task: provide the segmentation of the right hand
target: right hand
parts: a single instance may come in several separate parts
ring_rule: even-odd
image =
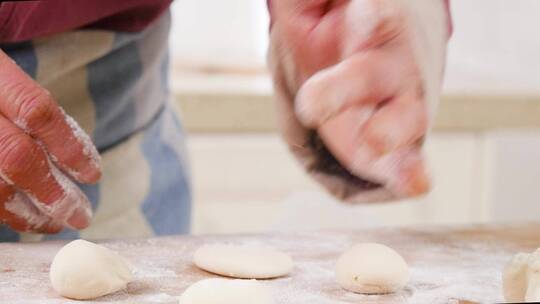
[[[341,199],[353,202],[362,202],[410,197],[426,193],[430,186],[422,151],[423,140],[427,133],[439,97],[441,78],[443,74],[445,53],[449,32],[444,0],[362,0],[334,1],[276,0],[271,5],[272,23],[269,59],[276,91],[276,97],[282,132],[289,146],[309,172],[334,194]],[[320,152],[321,148],[311,143],[314,134],[314,130],[330,154],[344,170],[339,169]]]
[[[83,229],[89,225],[92,214],[91,205],[82,191],[71,179],[81,183],[96,183],[101,175],[101,171],[99,154],[86,133],[61,109],[46,90],[41,87],[16,65],[13,60],[0,50],[0,221],[18,232],[32,232],[55,233],[64,228]]]

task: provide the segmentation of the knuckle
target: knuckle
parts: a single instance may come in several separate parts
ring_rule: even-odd
[[[429,121],[427,113],[421,113],[419,117],[418,118],[418,127],[421,132],[426,131],[429,127]]]
[[[373,58],[372,52],[367,51],[365,52],[353,55],[349,60],[350,63],[346,66],[351,70],[356,71],[360,70],[364,70],[371,67],[371,62],[373,62],[375,58]],[[369,54],[370,56],[367,55]]]
[[[15,194],[15,190],[10,186],[6,184],[3,180],[0,180],[0,205],[4,204],[6,202]]]
[[[412,121],[409,122],[415,126],[418,132],[422,132],[427,130],[429,126],[429,117],[427,108],[425,104],[421,102],[417,102],[409,106],[410,116]]]
[[[15,99],[16,108],[16,116],[20,123],[31,130],[35,130],[40,128],[53,120],[55,116],[56,107],[48,91],[36,86],[31,88],[25,87],[23,89],[19,89]]]
[[[22,133],[8,132],[10,133],[4,133],[0,138],[0,171],[9,178],[17,178],[22,174],[29,172],[31,165],[34,161],[34,159],[39,153],[37,146],[28,138]]]
[[[364,3],[361,7],[357,8],[358,12],[363,11],[368,13],[363,15],[368,16],[362,19],[364,27],[369,28],[369,37],[367,40],[366,45],[375,47],[388,41],[397,35],[402,29],[405,23],[403,8],[393,0],[391,1],[372,0]],[[362,3],[362,0],[357,2]]]
[[[378,154],[384,154],[388,148],[388,139],[385,132],[383,132],[376,126],[372,125],[368,125],[368,128],[364,129],[363,136],[365,142],[372,150]]]
[[[50,225],[49,221],[43,221],[45,222],[29,223],[28,226],[29,226],[28,229],[33,232],[42,233],[47,232],[45,233],[49,233],[49,231],[48,226]],[[59,231],[55,231],[51,233],[54,233]]]
[[[371,0],[371,5],[374,14],[377,18],[378,24],[380,26],[391,26],[402,20],[404,17],[403,11],[403,7],[394,0],[386,0],[382,1],[378,0]]]
[[[366,52],[358,54],[352,57],[347,63],[345,74],[352,79],[365,81],[374,80],[375,76],[379,74],[380,68],[381,70],[380,64],[384,59],[379,52],[373,51],[366,51]],[[365,88],[369,89],[372,87],[368,86]]]
[[[306,81],[304,85],[301,87],[296,96],[295,101],[296,106],[300,108],[307,107],[312,103],[315,101],[313,101],[318,95],[318,87],[319,85],[317,80],[315,79],[311,79],[307,81]]]
[[[39,232],[37,231],[33,231],[25,221],[17,218],[7,217],[0,219],[0,222],[2,222],[8,226],[13,230],[19,232],[25,233],[30,232]]]

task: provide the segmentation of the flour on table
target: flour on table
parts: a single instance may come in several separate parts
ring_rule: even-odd
[[[293,233],[232,236],[182,236],[102,242],[104,246],[120,254],[131,262],[133,273],[133,280],[126,288],[100,298],[97,302],[89,301],[84,303],[149,303],[177,304],[180,297],[189,286],[201,280],[218,277],[194,267],[192,258],[195,251],[205,244],[228,243],[239,245],[266,245],[287,253],[295,260],[295,266],[287,276],[262,282],[272,295],[275,304],[347,304],[351,303],[384,304],[438,304],[457,303],[461,300],[482,303],[499,303],[504,301],[502,292],[501,269],[517,251],[531,252],[540,242],[540,235],[525,233],[530,230],[539,231],[538,225],[516,230],[512,226],[504,227],[497,225],[497,229],[478,227],[466,228],[414,228],[402,229],[378,228],[373,230],[300,232]],[[0,303],[33,303],[48,304],[81,303],[63,298],[53,290],[48,279],[49,264],[64,242],[45,242],[32,244],[8,243],[0,244]],[[393,294],[379,295],[363,295],[346,291],[336,283],[334,271],[337,260],[341,253],[357,243],[382,241],[400,253],[409,265],[410,279],[405,287]]]

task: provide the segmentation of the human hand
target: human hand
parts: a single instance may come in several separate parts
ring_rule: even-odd
[[[342,198],[357,201],[414,196],[428,191],[429,184],[421,149],[438,97],[444,67],[445,47],[449,34],[444,1],[422,0],[405,1],[393,0],[307,1],[295,0],[274,0],[271,7],[273,22],[271,34],[270,63],[273,73],[283,131],[286,140],[309,170],[318,161],[306,145],[309,130],[315,130],[327,149],[348,172],[359,178],[384,187],[376,196],[362,197],[361,189],[351,189],[356,184],[334,178],[318,178],[333,192]]]
[[[88,227],[92,213],[89,201],[80,189],[70,178],[82,183],[94,183],[99,180],[101,173],[99,154],[90,139],[71,117],[67,116],[46,90],[41,87],[27,75],[4,53],[0,50],[0,221],[17,231],[54,233],[65,227],[76,229]]]

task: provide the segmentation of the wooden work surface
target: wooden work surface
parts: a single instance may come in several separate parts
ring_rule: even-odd
[[[191,257],[195,249],[205,243],[225,242],[239,244],[263,244],[272,246],[291,254],[295,261],[295,269],[291,275],[280,279],[261,281],[272,290],[277,303],[469,303],[465,301],[488,303],[502,302],[500,274],[504,264],[518,251],[531,251],[540,245],[540,223],[521,225],[505,225],[392,229],[377,229],[361,231],[335,231],[237,236],[174,237],[103,242],[108,247],[117,251],[133,264],[135,281],[129,284],[127,290],[101,298],[94,302],[133,303],[177,303],[178,296],[191,284],[201,279],[215,276],[197,269],[191,264]],[[356,243],[369,241],[387,244],[401,253],[410,265],[411,279],[406,288],[398,294],[381,296],[358,295],[344,291],[334,282],[333,269],[335,261],[341,252]],[[63,244],[59,241],[28,244],[0,244],[0,303],[61,303],[72,302],[56,295],[49,282],[48,275],[49,265],[56,252]]]

